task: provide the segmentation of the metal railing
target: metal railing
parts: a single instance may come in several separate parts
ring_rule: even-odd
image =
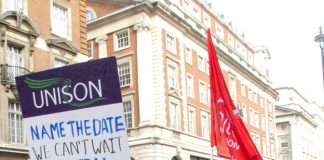
[[[30,71],[25,68],[18,66],[13,66],[6,64],[0,64],[0,73],[1,83],[4,84],[11,83],[15,83],[15,77],[23,75],[30,73]]]

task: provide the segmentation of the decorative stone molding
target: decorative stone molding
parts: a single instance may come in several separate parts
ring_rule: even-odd
[[[150,30],[149,23],[147,21],[143,20],[140,20],[142,21],[134,25],[133,29],[137,31],[137,32],[148,31]]]
[[[73,54],[74,55],[75,55],[80,52],[77,48],[73,46],[73,44],[69,41],[65,39],[59,38],[61,39],[48,39],[46,40],[46,44],[49,46],[53,46],[63,50],[66,51],[67,51]]]
[[[107,39],[107,35],[103,35],[101,36],[96,38],[95,41],[97,43],[100,45],[105,44]]]
[[[0,28],[0,44],[2,47],[5,41],[5,37],[7,30],[6,26],[4,25],[3,24]]]
[[[29,47],[30,57],[34,51],[34,46],[36,42],[36,37],[32,36],[29,36]]]

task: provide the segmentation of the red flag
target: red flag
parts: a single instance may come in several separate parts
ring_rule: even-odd
[[[232,159],[233,160],[262,160],[261,156],[253,142],[247,130],[232,101],[225,82],[221,71],[216,52],[215,48],[213,44],[209,29],[207,30],[208,46],[208,50],[210,69],[211,103],[211,146],[216,146],[219,156]]]

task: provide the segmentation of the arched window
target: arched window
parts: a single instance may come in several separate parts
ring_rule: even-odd
[[[132,156],[131,159],[131,160],[135,160]]]
[[[92,8],[88,7],[87,6],[86,13],[86,18],[87,22],[91,21],[96,18],[96,16],[95,12]]]

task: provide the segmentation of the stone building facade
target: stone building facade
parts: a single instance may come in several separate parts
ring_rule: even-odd
[[[209,139],[210,125],[210,106],[209,69],[205,30],[210,27],[218,54],[223,74],[234,102],[240,111],[246,125],[253,139],[264,159],[276,159],[276,149],[274,103],[277,92],[271,88],[271,81],[266,64],[271,58],[269,50],[262,46],[251,46],[241,35],[234,31],[230,23],[225,22],[223,18],[211,9],[211,4],[200,0],[104,0],[87,0],[88,55],[93,59],[116,56],[118,61],[119,76],[128,131],[130,150],[133,159],[158,160],[175,160],[179,159],[202,160],[209,159],[211,152]]]

